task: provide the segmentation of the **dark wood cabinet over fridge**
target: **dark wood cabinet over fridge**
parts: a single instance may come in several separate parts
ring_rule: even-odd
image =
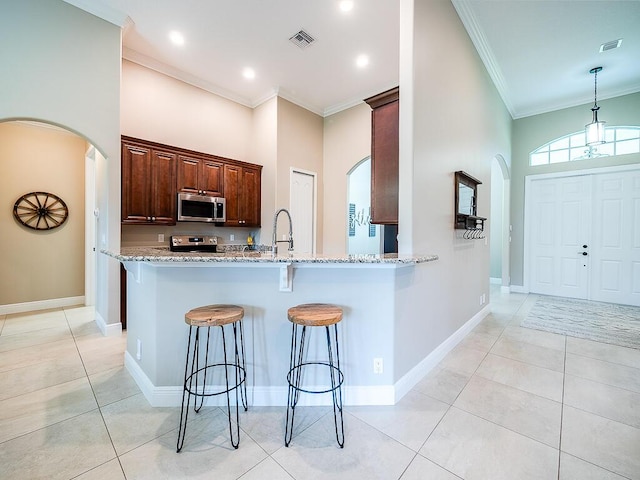
[[[371,224],[398,224],[399,135],[399,87],[387,91],[366,99],[364,101],[372,107],[372,113],[371,178]]]

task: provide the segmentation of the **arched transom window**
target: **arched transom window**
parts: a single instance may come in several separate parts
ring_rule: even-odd
[[[586,146],[585,132],[581,131],[558,138],[538,148],[530,153],[530,165],[535,166],[566,162],[606,156],[622,155],[640,152],[640,126],[616,126],[605,128],[605,135],[606,143],[596,146]]]

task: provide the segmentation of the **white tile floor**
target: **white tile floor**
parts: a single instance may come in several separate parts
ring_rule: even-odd
[[[492,293],[492,313],[395,407],[351,407],[345,409],[346,447],[341,451],[335,443],[330,408],[306,408],[296,415],[297,429],[290,448],[283,447],[284,407],[252,408],[241,417],[241,445],[237,451],[229,446],[225,411],[212,407],[191,419],[183,452],[175,454],[179,408],[151,408],[123,366],[124,338],[103,338],[91,320],[92,311],[82,307],[0,316],[0,479],[211,479],[377,479],[390,480],[440,479],[543,480],[640,479],[640,351],[521,328],[520,322],[535,300],[533,295]]]

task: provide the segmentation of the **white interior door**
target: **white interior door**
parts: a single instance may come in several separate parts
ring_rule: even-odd
[[[593,279],[591,287],[591,299],[606,302],[636,305],[640,305],[640,172],[636,171],[618,172],[594,175],[594,229],[592,259]]]
[[[316,177],[315,173],[292,169],[291,174],[290,201],[290,211],[292,218],[293,227],[294,249],[295,253],[302,254],[311,254],[315,253],[315,229]]]
[[[591,234],[591,176],[579,176],[544,179],[532,181],[530,185],[531,190],[529,198],[531,219],[529,224],[530,242],[529,278],[531,292],[549,295],[588,299],[590,259],[588,248]]]

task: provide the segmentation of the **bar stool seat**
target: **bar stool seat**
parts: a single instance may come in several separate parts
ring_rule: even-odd
[[[193,410],[198,413],[203,406],[205,397],[226,394],[230,440],[233,447],[238,449],[239,441],[239,396],[245,411],[247,410],[246,378],[246,367],[242,319],[244,315],[244,309],[236,305],[215,304],[194,308],[185,314],[185,323],[190,326],[186,357],[182,404],[176,451],[180,452],[184,444],[190,401],[193,396]],[[211,327],[220,327],[223,359],[217,363],[209,363]],[[224,371],[224,385],[212,391],[212,386],[207,386],[207,375],[217,368]],[[235,390],[236,429],[235,440],[232,425],[230,392]],[[232,329],[233,337],[232,341],[233,357],[228,359],[225,325]],[[200,328],[206,328],[207,332],[201,339]],[[200,351],[203,346],[205,351],[204,360]]]
[[[309,303],[296,306],[288,309],[288,318],[292,325],[292,334],[290,360],[290,368],[287,375],[288,389],[288,398],[285,437],[285,446],[289,446],[292,437],[295,411],[300,392],[315,394],[332,393],[336,438],[340,448],[344,447],[344,435],[342,397],[341,387],[344,381],[344,375],[340,368],[339,347],[337,325],[343,318],[343,311],[341,307],[332,304],[316,303]],[[325,327],[327,346],[327,360],[305,361],[306,327]],[[307,366],[319,366],[328,368],[331,385],[326,388],[314,389],[301,386],[303,373]],[[300,334],[298,331],[301,326]]]

